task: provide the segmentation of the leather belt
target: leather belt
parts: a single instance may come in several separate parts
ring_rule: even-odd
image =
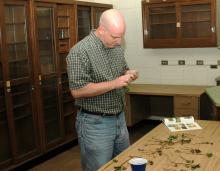
[[[119,116],[121,112],[114,114],[109,114],[105,113],[95,112],[89,111],[81,108],[80,111],[84,113],[93,115],[106,116]]]

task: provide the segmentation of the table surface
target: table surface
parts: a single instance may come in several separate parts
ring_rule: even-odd
[[[194,96],[198,96],[198,97],[205,92],[205,89],[209,87],[207,86],[197,86],[179,85],[166,85],[148,84],[131,84],[130,86],[129,84],[129,89],[128,94],[132,94],[149,95],[162,95],[166,96],[181,95]]]
[[[148,163],[146,171],[186,171],[190,170],[209,171],[216,171],[220,170],[220,121],[209,121],[197,120],[196,122],[204,129],[198,130],[188,131],[174,132],[170,132],[166,126],[162,123],[158,126],[145,135],[130,147],[98,170],[99,171],[120,171],[115,168],[120,167],[125,171],[132,171],[128,162],[132,157],[141,157],[145,158],[149,161],[153,162],[152,166]],[[167,143],[168,137],[172,136],[178,136],[179,138],[191,140],[190,142],[186,143],[182,141],[178,141],[171,145]],[[191,167],[198,167],[200,168],[191,169]],[[212,157],[206,155],[208,154],[212,154]]]

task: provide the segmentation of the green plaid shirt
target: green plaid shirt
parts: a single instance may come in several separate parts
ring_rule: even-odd
[[[69,85],[70,89],[77,89],[81,88],[85,86],[89,83],[96,83],[114,80],[118,77],[124,74],[125,71],[129,69],[125,61],[123,49],[119,46],[114,48],[106,48],[97,36],[96,36],[93,31],[88,36],[74,46],[70,51],[67,57],[67,65],[69,81]],[[120,89],[115,89],[104,94],[93,97],[79,98],[75,100],[75,105],[89,111],[94,112],[99,112],[108,114],[112,114],[120,112],[124,110],[124,97],[125,89],[124,88]]]

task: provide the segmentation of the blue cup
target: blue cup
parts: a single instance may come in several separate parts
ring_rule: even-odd
[[[129,159],[130,166],[131,164],[132,171],[145,171],[146,170],[147,160],[143,158],[139,158],[138,157],[134,158],[133,157],[130,161]]]

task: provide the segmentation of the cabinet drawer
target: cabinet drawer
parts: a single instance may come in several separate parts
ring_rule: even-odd
[[[197,111],[198,107],[198,97],[190,96],[175,96],[174,99],[174,108],[176,109],[180,108],[181,109],[196,109]]]
[[[186,116],[194,116],[195,119],[199,119],[198,116],[198,111],[194,109],[188,109],[184,108],[186,109],[175,109],[174,112],[175,117]]]

